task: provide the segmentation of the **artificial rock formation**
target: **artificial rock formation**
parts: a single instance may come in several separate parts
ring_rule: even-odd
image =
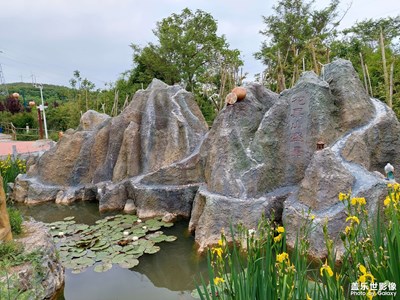
[[[289,246],[293,246],[299,229],[307,220],[308,213],[315,215],[315,228],[310,237],[311,256],[320,257],[326,256],[322,230],[322,225],[328,220],[327,228],[331,237],[337,241],[340,232],[344,230],[346,217],[344,205],[338,200],[338,193],[352,190],[353,196],[368,197],[368,211],[373,215],[386,192],[386,186],[382,176],[373,171],[382,171],[387,161],[398,163],[399,150],[395,150],[400,132],[399,123],[391,110],[384,104],[368,97],[350,62],[341,59],[325,66],[323,77],[307,71],[293,88],[276,95],[260,87],[242,102],[225,108],[219,115],[203,144],[205,149],[200,153],[204,157],[205,171],[205,184],[198,190],[194,203],[189,227],[195,236],[200,249],[217,242],[221,229],[240,222],[249,228],[255,227],[261,214],[270,215],[273,210],[275,218],[283,221],[288,233],[287,239]],[[326,149],[317,151],[317,144],[322,140]],[[254,83],[248,90],[254,89]]]
[[[157,191],[146,197],[146,186],[135,184],[140,176],[151,173],[179,161],[188,156],[198,147],[207,131],[207,125],[192,95],[179,86],[168,86],[158,80],[154,80],[147,89],[138,91],[134,96],[129,106],[117,117],[111,118],[106,115],[91,111],[85,113],[77,130],[68,130],[56,147],[48,151],[29,169],[28,174],[18,177],[14,191],[15,201],[31,204],[46,201],[68,204],[78,200],[97,200],[100,204],[100,210],[123,210],[128,198],[133,200],[139,214],[147,216],[151,205],[157,198]],[[186,204],[182,206],[176,205],[176,214],[190,215],[190,208]],[[166,194],[170,197],[180,197],[181,193],[168,190]],[[165,211],[157,212],[158,207],[153,205],[153,212],[161,214]],[[141,208],[145,205],[140,201],[145,201],[147,207]],[[171,198],[167,201],[175,201],[175,198]],[[167,202],[161,206],[170,206]],[[178,210],[185,209],[184,213]]]
[[[64,286],[64,268],[57,256],[57,250],[52,238],[45,224],[32,219],[23,222],[24,235],[16,240],[23,246],[24,253],[38,253],[36,262],[26,262],[21,265],[10,267],[8,276],[14,278],[14,275],[18,280],[9,282],[15,288],[22,291],[30,290],[35,295],[33,299],[54,299],[55,294]],[[7,277],[0,277],[0,281],[7,282]]]
[[[3,187],[3,179],[0,175],[0,242],[13,240],[12,239],[12,234],[9,219],[9,217],[6,206],[6,196]]]
[[[90,111],[85,114],[77,131],[67,131],[60,143],[42,156],[26,175],[18,178],[13,194],[17,201],[29,203],[51,200],[61,203],[69,203],[76,200],[98,199],[100,210],[121,210],[136,211],[140,217],[164,215],[190,218],[189,228],[201,250],[219,239],[221,229],[237,223],[254,228],[262,214],[282,220],[287,229],[289,245],[293,245],[299,228],[307,219],[307,212],[315,215],[316,228],[311,234],[311,255],[321,257],[325,256],[321,225],[328,219],[328,232],[335,239],[343,229],[346,217],[343,204],[337,200],[338,193],[352,191],[354,196],[367,196],[369,211],[373,214],[386,191],[386,185],[380,173],[388,161],[398,170],[400,159],[399,141],[400,125],[392,111],[382,102],[369,98],[350,62],[343,60],[337,60],[325,66],[321,77],[306,71],[295,86],[278,95],[255,83],[246,85],[246,98],[222,109],[209,132],[192,95],[178,86],[168,86],[156,80],[145,90],[136,93],[131,103],[118,117],[110,118]],[[326,147],[317,151],[317,143],[322,141]]]

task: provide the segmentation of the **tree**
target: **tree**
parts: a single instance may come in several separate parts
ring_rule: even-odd
[[[85,104],[86,112],[89,108],[89,100],[88,95],[89,97],[89,92],[93,90],[95,88],[95,84],[87,79],[87,78],[82,79],[81,75],[79,70],[75,70],[73,73],[73,78],[70,79],[69,82],[71,86],[74,90],[75,91],[74,95],[74,99],[78,93],[79,101],[79,107],[82,107],[81,103],[82,91],[84,92],[85,98]]]
[[[264,79],[270,88],[274,88],[279,92],[286,88],[286,86],[292,86],[297,80],[299,76],[301,68],[306,69],[313,69],[318,75],[320,62],[324,63],[329,61],[329,42],[336,34],[336,29],[340,21],[335,21],[338,15],[337,11],[340,0],[331,0],[329,6],[320,10],[313,10],[312,5],[314,1],[308,2],[304,0],[280,0],[273,8],[275,14],[267,17],[263,17],[266,29],[259,32],[268,38],[262,44],[260,52],[255,53],[255,57],[260,60],[266,65],[266,69],[264,73]]]
[[[86,78],[85,77],[82,81],[81,88],[85,91],[85,95],[86,111],[89,110],[88,93],[89,92],[95,88],[95,84],[90,81]]]
[[[18,99],[11,95],[5,99],[5,109],[13,114],[18,113],[23,111],[23,107],[19,101]]]
[[[157,44],[150,43],[144,47],[133,44],[131,46],[134,52],[133,57],[135,68],[131,71],[130,78],[131,83],[139,83],[148,84],[153,78],[157,78],[169,84],[181,84],[189,91],[194,92],[198,98],[204,96],[200,93],[203,84],[214,84],[216,90],[220,90],[221,80],[221,68],[237,71],[243,63],[240,58],[239,50],[231,50],[224,36],[217,36],[217,22],[210,14],[200,10],[192,11],[186,8],[179,14],[173,14],[157,23],[156,28],[153,32],[158,40]],[[215,105],[211,100],[207,100],[209,106]],[[219,104],[214,108],[219,110]]]
[[[357,23],[353,26],[344,30],[341,38],[332,43],[332,55],[350,60],[362,78],[367,90],[371,96],[384,100],[390,105],[393,103],[393,108],[399,117],[400,113],[400,94],[397,88],[400,82],[400,70],[394,66],[399,62],[400,50],[400,42],[398,38],[400,34],[400,16],[373,20],[369,19]]]

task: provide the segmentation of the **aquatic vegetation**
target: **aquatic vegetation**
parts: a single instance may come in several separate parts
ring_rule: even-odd
[[[131,215],[117,215],[98,220],[95,225],[76,224],[73,217],[68,217],[61,221],[50,223],[48,226],[53,237],[59,248],[59,256],[62,263],[66,268],[72,269],[72,273],[79,273],[94,265],[94,271],[99,272],[104,272],[112,268],[112,264],[117,264],[123,268],[132,268],[139,264],[139,257],[145,254],[153,254],[158,252],[161,248],[156,243],[165,242],[171,242],[176,240],[176,236],[168,236],[158,229],[165,227],[172,227],[173,223],[164,222],[159,218],[142,221],[137,216]]]
[[[354,198],[350,194],[340,193],[338,199],[345,207],[346,217],[340,237],[344,248],[341,257],[337,257],[338,250],[328,234],[329,219],[323,226],[324,242],[328,253],[326,259],[308,262],[310,232],[317,226],[314,222],[315,217],[310,212],[305,212],[305,222],[301,227],[294,249],[286,249],[286,229],[270,220],[262,219],[257,229],[237,228],[239,234],[234,236],[232,227],[231,232],[233,241],[229,247],[225,233],[221,232],[221,239],[217,246],[208,250],[208,279],[202,278],[197,288],[192,294],[195,298],[206,299],[324,299],[380,299],[384,297],[397,300],[400,283],[400,184],[392,183],[388,185],[388,195],[377,211],[375,221],[369,214],[366,198]]]

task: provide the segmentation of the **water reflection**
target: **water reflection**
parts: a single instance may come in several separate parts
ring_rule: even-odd
[[[190,295],[190,291],[195,288],[195,283],[201,273],[206,274],[205,260],[200,260],[195,251],[193,238],[187,232],[187,222],[179,222],[170,228],[162,228],[167,235],[175,235],[179,239],[171,243],[164,242],[159,244],[161,251],[152,255],[145,255],[139,258],[140,264],[131,270],[121,268],[117,265],[113,265],[112,269],[104,273],[97,273],[93,271],[93,267],[80,274],[72,274],[70,270],[66,270],[66,278],[64,290],[58,299],[76,300],[85,299],[107,300],[116,299],[120,300],[127,299],[144,299],[148,300],[169,299],[176,299],[180,300],[193,299]],[[24,215],[34,217],[37,221],[48,222],[58,221],[68,216],[74,216],[77,223],[93,224],[97,220],[105,216],[98,213],[98,203],[83,202],[70,206],[57,205],[50,203],[33,206],[18,206]]]

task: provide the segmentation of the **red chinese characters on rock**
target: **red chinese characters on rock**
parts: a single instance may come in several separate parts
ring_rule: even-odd
[[[289,123],[290,131],[290,135],[289,139],[290,147],[290,155],[296,157],[302,157],[304,154],[304,149],[305,135],[303,125],[306,114],[305,110],[307,100],[303,97],[294,97],[290,103],[290,125]]]

